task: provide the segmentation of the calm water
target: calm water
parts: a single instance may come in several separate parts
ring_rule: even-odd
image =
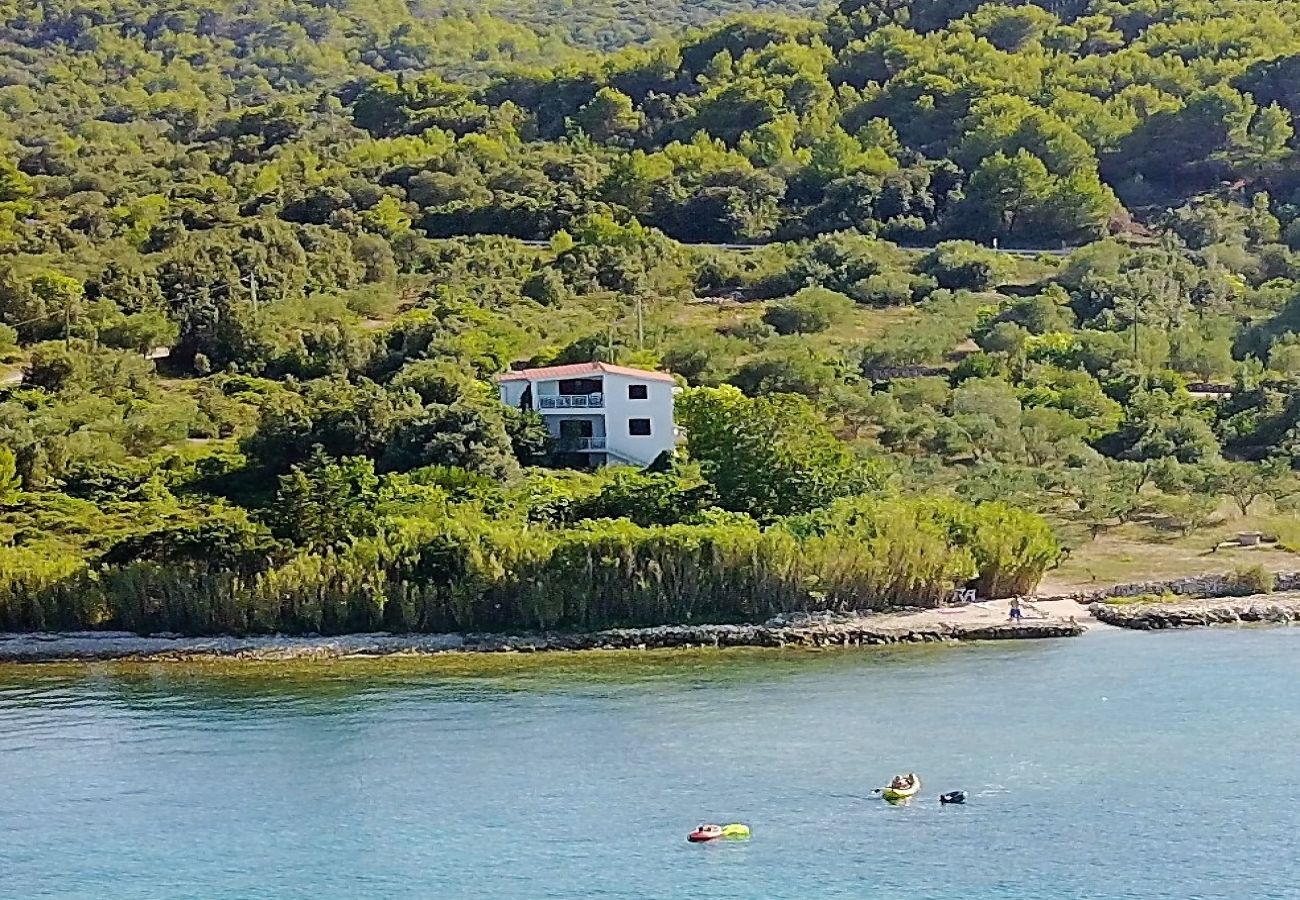
[[[0,896],[7,898],[718,898],[1294,898],[1300,896],[1300,752],[1300,629],[1146,635],[1108,632],[1077,641],[815,656],[752,653],[337,665],[209,669],[153,667],[0,670]],[[928,797],[904,809],[866,798],[894,771],[922,772]],[[705,820],[748,822],[755,834],[748,843],[692,846],[684,835]],[[973,795],[966,808],[940,808],[933,794],[960,787]]]

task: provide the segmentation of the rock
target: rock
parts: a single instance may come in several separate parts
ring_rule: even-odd
[[[1268,622],[1281,624],[1300,622],[1300,596],[1282,596],[1274,594],[1266,597],[1208,600],[1186,600],[1167,603],[1149,603],[1115,606],[1101,602],[1095,603],[1089,608],[1095,618],[1107,624],[1134,629],[1181,628]]]

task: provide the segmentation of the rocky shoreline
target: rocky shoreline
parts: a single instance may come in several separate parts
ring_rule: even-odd
[[[1255,624],[1287,624],[1300,623],[1300,593],[1275,593],[1233,598],[1123,604],[1095,603],[1089,607],[1092,616],[1103,623],[1123,628],[1139,630],[1177,629],[1226,625]]]
[[[936,622],[923,614],[910,623],[908,613],[865,616],[829,616],[778,618],[760,625],[711,625],[618,629],[586,634],[483,635],[419,635],[363,634],[332,637],[295,637],[277,636],[190,638],[174,635],[143,636],[121,632],[0,634],[0,662],[29,662],[140,660],[158,661],[215,658],[257,660],[329,659],[399,655],[417,656],[457,653],[532,653],[561,651],[714,648],[824,648],[1077,637],[1087,628],[1073,619],[1012,622]]]

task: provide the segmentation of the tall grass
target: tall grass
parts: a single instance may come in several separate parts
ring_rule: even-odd
[[[1043,520],[993,504],[977,507],[951,501],[858,499],[832,508],[820,520],[764,529],[750,522],[641,528],[624,520],[590,522],[564,529],[499,525],[482,521],[359,542],[343,554],[301,554],[266,572],[244,575],[205,567],[137,562],[100,571],[9,556],[0,560],[0,630],[122,629],[143,632],[172,631],[190,634],[286,632],[584,630],[677,623],[758,621],[785,611],[880,610],[903,605],[935,606],[956,586],[977,578],[986,593],[1028,590],[1055,557],[1055,545]]]

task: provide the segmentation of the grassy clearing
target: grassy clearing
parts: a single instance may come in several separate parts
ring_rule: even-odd
[[[1279,545],[1265,545],[1253,548],[1235,547],[1213,548],[1244,530],[1278,534],[1277,518],[1252,515],[1246,518],[1235,517],[1185,536],[1175,535],[1148,525],[1133,523],[1116,528],[1093,541],[1078,546],[1060,566],[1048,573],[1039,589],[1042,595],[1092,590],[1111,585],[1235,571],[1258,566],[1270,572],[1300,571],[1300,554]],[[1300,546],[1300,528],[1295,528],[1295,544],[1285,541],[1289,547]]]
[[[915,307],[892,307],[880,308],[857,305],[845,320],[820,333],[804,335],[800,338],[814,349],[825,352],[860,346],[879,338],[888,330],[898,325],[918,318],[920,314]],[[778,301],[723,301],[685,303],[673,309],[669,320],[672,326],[685,329],[721,331],[741,324],[759,321],[769,306]]]
[[[821,334],[808,336],[807,340],[816,349],[827,350],[853,346],[860,346],[879,338],[892,328],[919,318],[920,314],[914,307],[875,308],[858,306],[846,321],[829,329]]]

